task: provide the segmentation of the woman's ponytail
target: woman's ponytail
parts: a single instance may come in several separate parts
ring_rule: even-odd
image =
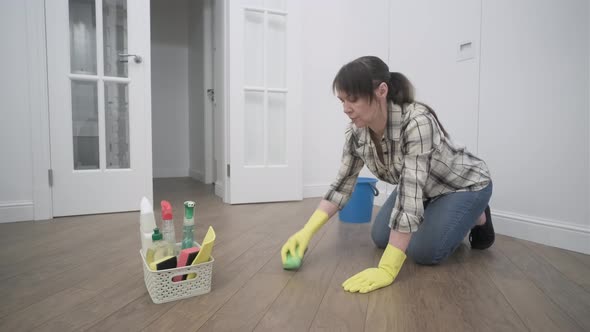
[[[392,101],[396,104],[402,106],[407,103],[414,103],[414,88],[411,82],[403,74],[396,72],[390,72],[389,84],[388,99]],[[438,118],[438,117],[433,109],[427,105],[423,103],[418,103],[425,107],[433,115],[437,122],[440,128],[446,137],[449,137],[449,135]]]
[[[398,72],[389,72],[389,86],[388,99],[392,101],[396,104],[402,106],[407,103],[414,103],[414,88],[411,82],[402,74]]]

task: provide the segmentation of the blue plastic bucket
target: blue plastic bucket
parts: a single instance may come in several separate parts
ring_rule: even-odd
[[[355,223],[363,223],[370,222],[372,217],[373,205],[375,196],[379,195],[379,191],[376,187],[377,179],[364,177],[359,177],[352,195],[349,201],[339,212],[339,219],[344,222]]]

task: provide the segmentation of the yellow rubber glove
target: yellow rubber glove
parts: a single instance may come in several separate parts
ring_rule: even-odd
[[[367,293],[380,288],[390,285],[397,276],[406,258],[406,254],[404,252],[388,243],[388,245],[385,250],[377,268],[369,268],[347,279],[342,285],[345,291],[354,292]]]
[[[327,213],[318,209],[312,215],[308,221],[302,229],[290,237],[283,246],[281,250],[281,257],[284,266],[286,262],[288,253],[292,256],[296,257],[296,259],[301,260],[313,235],[328,221],[329,217]]]

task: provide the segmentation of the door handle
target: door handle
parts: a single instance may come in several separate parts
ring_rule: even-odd
[[[127,58],[132,57],[134,58],[134,62],[138,64],[141,63],[142,63],[143,60],[141,56],[133,54],[118,54],[119,58],[120,57],[119,61],[122,62],[128,62]]]

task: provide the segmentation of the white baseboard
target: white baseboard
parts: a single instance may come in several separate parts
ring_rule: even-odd
[[[156,178],[162,178],[181,177],[185,177],[189,176],[189,172],[188,169],[178,168],[154,168],[153,171],[153,177]]]
[[[584,227],[551,220],[528,216],[525,216],[503,211],[492,210],[492,219],[494,222],[494,228],[497,233],[550,246],[583,253],[590,254],[590,227]]]
[[[32,201],[5,201],[0,203],[0,223],[5,223],[21,221],[29,221],[34,219],[34,205]]]
[[[215,195],[223,199],[224,199],[225,189],[223,183],[215,182],[214,186],[215,188]]]
[[[189,176],[194,179],[201,182],[205,183],[205,177],[204,172],[199,170],[193,169],[189,169]]]

